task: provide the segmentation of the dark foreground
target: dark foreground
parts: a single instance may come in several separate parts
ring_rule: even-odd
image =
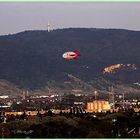
[[[51,113],[53,112],[49,111],[47,113],[42,115],[38,113],[38,115],[36,116],[26,116],[25,114],[18,116],[12,116],[14,115],[9,116],[7,120],[3,122],[1,120],[0,127],[0,137],[3,138],[140,138],[140,112],[135,112],[132,110],[130,110],[126,112],[114,113],[105,113],[87,114],[89,113],[81,114],[61,113],[57,115]]]

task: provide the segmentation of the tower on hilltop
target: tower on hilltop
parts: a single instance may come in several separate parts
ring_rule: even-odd
[[[50,32],[51,31],[50,27],[50,23],[48,21],[47,27],[47,31]]]

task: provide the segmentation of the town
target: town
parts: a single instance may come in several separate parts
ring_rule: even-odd
[[[0,120],[1,124],[0,127],[2,128],[0,133],[1,137],[33,137],[31,136],[42,137],[39,135],[35,135],[35,130],[33,129],[26,128],[23,130],[20,128],[15,128],[11,130],[9,128],[10,123],[19,123],[20,121],[29,122],[31,121],[33,124],[39,120],[40,124],[44,118],[51,117],[55,118],[59,116],[73,119],[75,117],[87,120],[93,119],[97,121],[107,121],[111,126],[110,130],[106,130],[106,134],[96,131],[98,132],[96,135],[92,134],[81,135],[80,137],[135,137],[140,137],[140,124],[139,120],[140,116],[140,100],[136,99],[125,99],[124,94],[120,95],[114,94],[113,92],[109,92],[108,99],[100,99],[98,92],[99,91],[95,91],[91,94],[83,94],[78,90],[74,90],[73,94],[63,95],[56,94],[46,95],[34,95],[27,91],[23,91],[23,95],[16,96],[0,95]],[[134,119],[129,119],[130,123],[126,122],[122,128],[118,128],[122,118],[125,120],[123,123],[128,119],[123,116],[129,117],[128,115]],[[55,135],[51,136],[52,135],[43,135],[43,137],[55,137]],[[69,133],[69,137],[72,137],[72,134]],[[74,137],[79,137],[76,133]],[[68,135],[63,135],[62,137],[67,137]],[[32,121],[34,119],[34,123]],[[132,120],[132,125],[131,123]]]

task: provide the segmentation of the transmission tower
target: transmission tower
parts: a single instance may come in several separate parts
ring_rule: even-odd
[[[115,107],[115,101],[114,94],[114,90],[113,86],[108,90],[110,91],[109,94],[109,102],[111,105],[111,107],[114,111]]]

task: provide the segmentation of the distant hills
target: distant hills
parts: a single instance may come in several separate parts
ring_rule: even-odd
[[[106,86],[105,90],[111,85],[115,83],[120,84],[124,84],[131,85],[135,82],[140,82],[140,31],[134,31],[118,29],[106,29],[84,28],[68,28],[66,29],[57,29],[50,32],[44,31],[26,31],[11,35],[0,36],[0,79],[4,79],[22,88],[35,90],[36,89],[41,89],[45,87],[52,82],[58,84],[62,83],[60,87],[65,85],[64,83],[69,81],[68,75],[72,75],[87,84],[96,88],[104,89],[104,86]],[[104,68],[114,64],[135,64],[138,69],[133,71],[131,70],[123,70],[118,72],[114,74],[103,74]],[[67,61],[62,58],[62,54],[66,51],[73,51],[75,50],[79,51],[81,55],[78,60]],[[105,85],[98,79],[104,79],[109,81],[109,85]]]

